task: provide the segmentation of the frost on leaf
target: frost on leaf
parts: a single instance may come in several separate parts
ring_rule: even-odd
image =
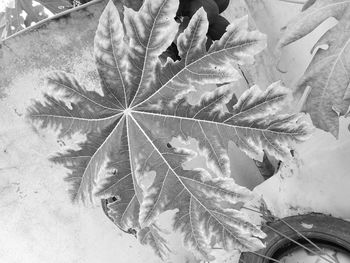
[[[203,9],[198,10],[183,33],[176,39],[181,60],[175,62],[169,58],[163,65],[158,58],[174,40],[179,25],[174,20],[178,5],[177,0],[146,0],[138,12],[125,8],[123,13],[110,2],[102,14],[96,34],[94,51],[103,94],[87,90],[72,76],[63,72],[55,72],[48,75],[47,83],[59,96],[45,94],[45,102],[37,102],[28,110],[32,120],[40,122],[42,127],[52,127],[59,131],[59,136],[70,136],[78,132],[86,135],[86,140],[80,144],[79,148],[58,154],[53,160],[71,170],[66,180],[73,184],[72,193],[73,200],[87,202],[93,201],[96,196],[110,200],[107,211],[109,216],[117,226],[126,231],[137,229],[141,243],[150,244],[161,257],[168,248],[154,223],[160,214],[168,210],[177,210],[173,227],[183,234],[185,243],[203,259],[211,259],[210,252],[213,242],[226,249],[255,250],[264,246],[260,239],[265,236],[257,227],[247,221],[240,210],[244,204],[253,198],[252,192],[235,184],[231,177],[228,153],[228,142],[232,141],[251,158],[261,159],[265,151],[281,160],[289,159],[291,144],[305,139],[308,132],[306,124],[300,120],[300,115],[282,115],[278,113],[279,106],[285,103],[288,91],[277,82],[264,91],[255,86],[245,92],[234,106],[229,103],[234,95],[230,85],[225,85],[203,94],[196,106],[187,103],[186,94],[204,84],[222,84],[237,80],[240,76],[235,68],[239,64],[253,64],[253,57],[266,46],[265,36],[256,31],[248,31],[247,18],[237,20],[227,27],[227,32],[207,50],[206,46],[207,18]],[[197,140],[210,168],[217,172],[215,179],[203,169],[184,170],[183,164],[193,157],[193,153],[187,149],[169,147],[169,143],[174,137],[187,141],[191,139]]]
[[[326,49],[319,48],[316,52],[304,75],[298,85],[298,92],[303,92],[307,86],[312,87],[311,92],[306,101],[303,110],[309,113],[315,126],[331,133],[336,137],[338,136],[339,126],[339,116],[345,116],[349,109],[350,103],[350,17],[350,0],[316,0],[312,5],[308,4],[307,8],[290,22],[279,43],[279,47],[285,46],[305,36],[330,17],[336,18],[339,23],[329,30],[318,40],[313,49],[315,49],[320,46],[326,46]]]

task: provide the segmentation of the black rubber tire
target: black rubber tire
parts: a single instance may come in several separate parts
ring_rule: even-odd
[[[302,215],[287,217],[277,221],[269,223],[263,227],[263,231],[268,235],[265,240],[266,248],[256,252],[257,253],[271,258],[278,259],[297,248],[299,246],[277,233],[276,230],[281,233],[307,246],[308,242],[300,236],[282,221],[286,222],[316,244],[320,246],[332,248],[350,255],[350,222],[330,216],[322,214],[311,213],[311,214]],[[273,261],[255,254],[246,252],[248,253],[242,253],[240,262],[253,263],[269,263]]]

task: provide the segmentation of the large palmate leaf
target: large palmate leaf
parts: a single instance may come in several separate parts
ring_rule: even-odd
[[[350,104],[350,20],[350,0],[317,0],[309,3],[299,15],[290,22],[279,43],[280,48],[299,39],[309,33],[328,18],[333,17],[337,19],[338,23],[321,37],[314,46],[314,49],[319,46],[326,45],[326,49],[321,48],[316,51],[313,59],[299,83],[297,92],[301,92],[308,86],[312,87],[311,92],[304,106],[304,111],[310,113],[312,120],[316,127],[332,133],[336,137],[338,136],[339,124],[339,117],[347,114]]]
[[[101,16],[95,39],[95,56],[103,94],[83,88],[73,76],[63,72],[54,72],[47,77],[47,84],[52,87],[53,95],[45,95],[45,102],[37,102],[28,110],[32,119],[41,122],[41,127],[53,127],[59,131],[60,136],[70,136],[78,132],[86,134],[86,140],[80,144],[80,148],[58,154],[53,160],[72,170],[66,180],[73,182],[72,199],[87,202],[94,199],[94,195],[109,199],[107,214],[122,230],[133,233],[137,228],[142,243],[151,244],[161,257],[168,248],[154,223],[160,214],[168,210],[177,210],[173,227],[183,233],[185,242],[190,247],[203,259],[210,259],[210,244],[217,243],[226,249],[255,250],[264,246],[260,240],[264,235],[257,227],[247,221],[240,210],[245,203],[253,198],[252,191],[234,184],[229,166],[228,145],[231,140],[250,157],[261,160],[264,151],[282,160],[289,159],[291,143],[304,140],[308,133],[307,125],[300,120],[300,115],[278,115],[279,105],[286,103],[287,90],[277,82],[264,91],[255,86],[245,92],[234,106],[229,103],[234,95],[230,85],[225,85],[204,94],[196,105],[187,103],[186,94],[203,84],[222,84],[236,80],[241,77],[235,68],[238,64],[253,63],[253,56],[266,46],[265,36],[256,31],[249,32],[247,18],[240,19],[228,26],[226,33],[207,50],[206,45],[208,25],[206,14],[202,8],[194,14],[187,28],[177,38],[180,60],[175,62],[169,57],[165,64],[161,64],[159,57],[174,40],[179,25],[174,20],[178,5],[178,0],[146,0],[138,12],[125,8],[123,12],[118,10],[111,1]],[[201,168],[185,170],[183,164],[193,157],[194,153],[186,149],[172,147],[169,143],[174,137],[184,141],[196,139],[209,167],[217,173],[215,178]]]

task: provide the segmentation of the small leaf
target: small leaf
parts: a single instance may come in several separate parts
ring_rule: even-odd
[[[264,180],[266,180],[273,176],[275,172],[275,168],[270,161],[266,154],[264,154],[262,162],[255,160],[255,163],[257,167],[258,168],[261,175],[263,176]]]

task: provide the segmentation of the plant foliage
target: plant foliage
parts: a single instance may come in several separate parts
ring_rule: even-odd
[[[252,158],[261,160],[265,151],[279,159],[285,160],[289,158],[291,144],[305,139],[308,134],[308,125],[300,120],[301,115],[283,115],[278,112],[280,105],[285,103],[289,91],[278,83],[273,84],[264,91],[255,86],[245,92],[234,106],[228,103],[234,95],[230,85],[224,85],[204,94],[196,105],[188,104],[186,95],[200,85],[209,84],[223,84],[237,80],[241,76],[236,69],[237,64],[252,64],[254,56],[266,46],[265,36],[257,31],[248,31],[247,17],[228,25],[226,33],[206,50],[208,20],[202,7],[193,16],[184,32],[177,39],[180,60],[175,62],[169,58],[163,65],[158,58],[175,39],[179,25],[174,19],[178,6],[178,0],[146,0],[138,12],[128,8],[118,11],[113,2],[109,2],[100,19],[96,34],[94,51],[103,94],[84,89],[72,75],[62,72],[52,72],[46,80],[54,95],[45,94],[45,102],[36,102],[29,110],[30,119],[40,122],[42,127],[52,127],[58,130],[60,136],[70,136],[78,132],[86,135],[86,140],[79,144],[80,149],[72,149],[54,156],[53,160],[71,170],[67,180],[74,184],[71,192],[73,200],[87,202],[93,201],[95,196],[114,199],[108,205],[108,215],[123,231],[137,230],[142,243],[150,244],[161,257],[168,250],[159,228],[154,224],[160,214],[168,210],[176,210],[173,227],[183,234],[185,243],[202,259],[209,260],[213,242],[226,249],[255,250],[264,246],[260,239],[265,235],[260,229],[248,221],[240,210],[245,203],[254,197],[251,191],[234,183],[229,166],[228,145],[231,141]],[[201,168],[185,170],[182,165],[193,157],[194,153],[187,149],[171,147],[169,143],[174,137],[186,142],[191,138],[197,140],[210,168],[217,173],[214,177]],[[149,179],[149,185],[144,184]]]
[[[33,7],[33,2],[24,0],[15,0],[13,8],[7,7],[5,12],[0,13],[0,20],[2,20],[0,25],[1,33],[1,38],[5,38],[31,25],[33,21],[35,23],[47,17],[42,6],[37,6]],[[22,16],[22,12],[26,14],[26,17]]]
[[[328,18],[333,17],[337,19],[338,23],[321,37],[314,46],[313,50],[322,45],[327,47],[318,49],[304,75],[298,85],[298,91],[303,91],[308,85],[312,88],[310,93],[304,106],[304,111],[309,113],[315,126],[331,133],[337,137],[339,128],[339,117],[348,115],[350,103],[350,19],[350,0],[317,0],[315,1],[309,1],[302,12],[289,23],[279,43],[279,47],[285,46],[307,35]]]
[[[40,3],[40,5],[33,6],[33,0],[13,0],[15,6],[6,8],[5,12],[0,12],[0,39],[4,39],[21,30],[32,25],[32,23],[36,23],[48,17],[48,16],[44,11],[44,6],[54,14],[64,11],[72,7],[72,6],[68,0],[37,0],[36,2]]]
[[[54,14],[57,14],[63,11],[65,11],[73,7],[73,6],[70,0],[34,0],[39,3],[50,11]]]

